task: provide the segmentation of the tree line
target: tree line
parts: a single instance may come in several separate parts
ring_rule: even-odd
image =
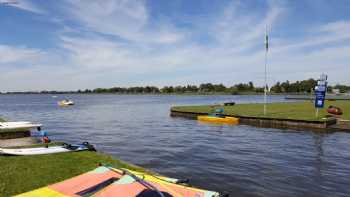
[[[232,86],[226,86],[222,84],[203,83],[198,86],[196,85],[174,86],[165,86],[161,88],[154,86],[146,86],[123,88],[119,87],[107,88],[99,88],[91,90],[78,90],[79,93],[109,93],[132,94],[158,94],[162,93],[169,94],[184,94],[188,93],[203,94],[217,93],[230,94],[264,93],[264,87],[256,87],[251,80],[247,83],[239,83]],[[317,84],[317,80],[310,78],[310,79],[293,82],[289,82],[288,80],[284,82],[278,82],[271,86],[271,88],[267,87],[271,93],[309,93],[313,92],[314,88]],[[338,84],[334,86],[328,86],[327,91],[331,92],[333,88],[334,89],[339,89],[340,93],[350,92],[350,86],[342,85]]]
[[[264,93],[264,87],[257,87],[250,81],[247,83],[239,83],[232,86],[226,86],[222,84],[203,83],[199,85],[171,86],[165,86],[161,88],[154,86],[146,86],[124,87],[100,88],[93,89],[89,89],[74,91],[50,91],[28,92],[7,92],[10,93],[35,93],[50,94],[73,93],[104,93],[127,94],[187,94],[185,93],[194,94],[245,94]],[[287,81],[283,82],[278,82],[269,88],[270,92],[278,94],[281,93],[311,93],[317,83],[317,80],[311,78],[309,79],[300,81],[292,82]],[[350,86],[338,84],[334,86],[328,86],[328,91],[330,92],[334,89],[339,89],[340,93],[350,92]]]
[[[154,86],[140,86],[124,88],[120,87],[106,88],[98,88],[91,90],[88,89],[84,90],[78,90],[78,93],[108,93],[131,94],[162,94],[160,93],[169,94],[175,94],[196,93],[200,94],[205,93],[216,93],[237,94],[240,92],[259,92],[264,91],[259,88],[254,87],[253,82],[247,83],[240,83],[235,85],[231,87],[227,87],[222,84],[216,84],[208,83],[200,84],[199,86],[195,85],[175,86],[165,86],[161,88]]]
[[[311,78],[307,80],[297,81],[292,83],[287,80],[287,81],[280,83],[282,82],[277,82],[276,84],[271,87],[271,92],[276,93],[310,93],[314,91],[314,88],[317,84],[317,80]],[[338,89],[340,93],[345,93],[350,92],[350,86],[338,84],[337,84],[333,86],[327,86],[327,92],[332,92],[334,88],[335,89]]]

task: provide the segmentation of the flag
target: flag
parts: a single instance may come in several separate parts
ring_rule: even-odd
[[[268,40],[268,36],[266,32],[265,38],[265,42],[266,52],[268,51],[269,45]]]

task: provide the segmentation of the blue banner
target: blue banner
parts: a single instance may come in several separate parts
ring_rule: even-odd
[[[327,75],[323,74],[322,74],[317,82],[317,85],[315,87],[315,107],[318,108],[323,108],[325,103],[325,97],[327,89]]]
[[[316,98],[315,99],[315,107],[318,108],[322,108],[324,107],[325,95],[326,91],[320,91],[316,90],[315,93]]]

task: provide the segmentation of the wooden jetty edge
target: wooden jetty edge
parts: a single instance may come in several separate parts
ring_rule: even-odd
[[[288,129],[293,129],[297,130],[308,129],[315,131],[335,132],[338,131],[346,132],[350,132],[350,123],[346,124],[342,122],[338,122],[336,118],[328,118],[325,120],[320,121],[316,120],[300,120],[292,119],[274,118],[246,116],[234,115],[241,120],[239,120],[240,124],[249,125],[259,127],[277,128]],[[197,119],[197,116],[202,115],[206,115],[209,113],[199,112],[194,112],[182,111],[171,109],[170,112],[170,116],[175,117],[182,117],[192,119]],[[226,115],[229,116],[234,116],[230,115]]]
[[[315,96],[313,95],[287,95],[286,94],[285,99],[296,100],[314,100],[315,98]],[[325,100],[350,100],[350,95],[326,95]]]

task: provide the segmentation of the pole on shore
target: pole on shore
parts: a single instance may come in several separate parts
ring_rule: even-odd
[[[268,40],[268,28],[266,24],[265,42],[265,49],[266,47],[265,54],[265,61],[264,78],[264,115],[266,115],[267,111],[267,93],[268,89],[267,84],[267,57],[269,45]]]

